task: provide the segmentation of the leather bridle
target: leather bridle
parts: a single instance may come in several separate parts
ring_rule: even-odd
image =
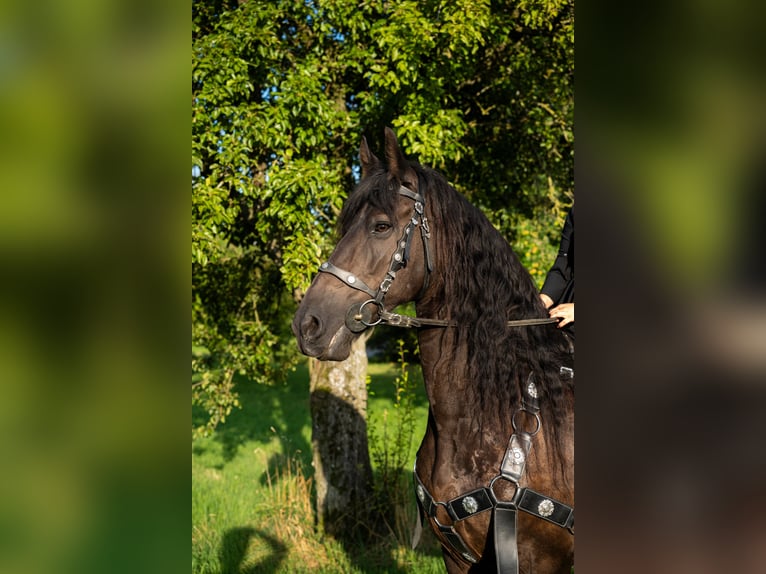
[[[384,307],[384,299],[394,280],[398,271],[406,266],[409,260],[411,243],[415,228],[419,226],[423,243],[426,274],[421,294],[427,289],[433,266],[429,241],[431,234],[425,211],[425,200],[424,196],[401,185],[397,193],[414,201],[413,213],[398,242],[396,249],[392,255],[388,269],[376,292],[369,287],[358,275],[338,267],[328,260],[320,265],[319,271],[331,274],[350,287],[368,294],[372,298],[351,306],[346,313],[345,324],[350,331],[358,333],[382,323],[393,326],[408,327],[434,326],[441,327],[453,327],[457,325],[454,321],[413,317],[386,311]],[[507,326],[526,326],[556,323],[558,319],[550,318],[509,320]],[[377,307],[378,319],[373,321],[373,312],[369,305]]]
[[[423,243],[425,257],[426,277],[421,293],[427,288],[430,274],[433,269],[429,240],[430,236],[430,230],[425,212],[425,198],[420,194],[411,190],[404,186],[400,186],[398,193],[414,201],[413,214],[404,229],[393,254],[387,271],[377,290],[373,291],[358,275],[340,268],[335,265],[328,260],[320,265],[319,271],[332,274],[348,286],[354,289],[367,293],[372,298],[360,303],[351,306],[346,315],[346,326],[353,332],[357,333],[386,321],[384,305],[384,299],[394,280],[398,271],[406,266],[409,260],[412,237],[416,228],[420,226],[421,236]],[[371,304],[378,308],[379,314],[377,321],[372,322],[372,310],[367,306]]]

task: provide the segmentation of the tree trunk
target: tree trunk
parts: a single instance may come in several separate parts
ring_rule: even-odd
[[[349,359],[339,362],[310,360],[310,373],[313,461],[317,491],[317,514],[320,530],[341,539],[358,534],[361,526],[367,522],[372,496],[372,472],[368,448],[366,418],[367,400],[366,376],[367,364],[365,337],[360,337],[353,345]]]

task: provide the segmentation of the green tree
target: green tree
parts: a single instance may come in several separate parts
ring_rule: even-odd
[[[331,246],[336,215],[356,180],[360,136],[367,135],[373,149],[380,150],[384,126],[392,126],[408,156],[440,170],[503,231],[535,278],[540,282],[555,253],[564,213],[573,196],[573,0],[434,0],[390,2],[381,0],[199,0],[193,2],[192,87],[192,335],[193,401],[198,407],[195,433],[210,431],[237,404],[232,379],[238,372],[261,384],[277,379],[296,351],[288,328],[295,302]]]
[[[317,265],[344,194],[351,186],[351,151],[352,123],[340,92],[342,68],[325,59],[334,41],[310,24],[315,10],[305,2],[248,2],[244,3],[194,2],[192,101],[192,179],[193,353],[200,348],[208,351],[192,360],[196,375],[193,399],[211,415],[201,430],[211,430],[237,402],[230,382],[237,371],[258,382],[271,382],[281,370],[289,355],[283,351],[289,332],[293,290],[306,286]]]

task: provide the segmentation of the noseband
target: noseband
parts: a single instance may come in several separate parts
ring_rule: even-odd
[[[348,286],[355,289],[366,293],[372,297],[360,304],[351,305],[346,315],[346,325],[352,332],[359,333],[384,321],[384,314],[391,316],[396,315],[385,312],[383,301],[395,278],[398,271],[406,266],[409,260],[411,243],[415,228],[419,225],[424,248],[426,272],[426,277],[421,293],[427,288],[430,275],[433,269],[429,240],[430,236],[430,230],[425,212],[425,198],[421,195],[401,185],[397,193],[413,200],[414,206],[413,213],[400,238],[397,243],[397,247],[393,254],[387,271],[377,290],[373,291],[365,282],[356,275],[338,267],[328,260],[320,265],[319,271],[332,274]],[[374,305],[379,309],[379,318],[372,323],[372,310],[367,307],[370,303]]]
[[[428,222],[425,212],[425,197],[401,185],[397,193],[414,200],[413,214],[403,231],[391,259],[388,269],[376,292],[355,274],[340,268],[328,261],[321,264],[318,271],[331,274],[353,289],[367,293],[371,298],[361,303],[352,305],[346,313],[345,324],[350,331],[358,333],[382,323],[394,326],[407,327],[435,326],[440,327],[453,327],[457,324],[452,321],[406,316],[384,310],[383,300],[400,269],[406,267],[410,253],[410,248],[414,230],[419,224],[424,248],[426,277],[420,294],[424,293],[429,283],[430,274],[433,270],[429,240],[431,236]],[[555,323],[559,320],[552,318],[533,318],[507,321],[507,326],[525,326]],[[370,303],[378,309],[378,319],[373,322],[373,311],[369,308]]]

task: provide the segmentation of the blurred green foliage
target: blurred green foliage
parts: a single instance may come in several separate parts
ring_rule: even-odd
[[[287,329],[298,296],[332,246],[335,219],[358,174],[357,149],[363,133],[374,150],[380,150],[384,126],[393,126],[407,155],[440,171],[503,231],[539,284],[555,254],[566,208],[573,200],[573,4],[570,0],[489,2],[485,0],[380,2],[280,0],[272,2],[194,1],[193,8],[192,83],[192,344],[211,351],[204,360],[193,359],[193,400],[211,413],[208,424],[196,432],[207,432],[237,404],[230,382],[235,371],[263,383],[274,381],[290,362],[296,348]]]
[[[188,386],[175,384],[188,369],[185,340],[188,335],[188,66],[188,7],[178,12],[174,3],[99,2],[78,0],[67,3],[0,2],[0,341],[0,452],[4,471],[0,480],[0,571],[6,573],[171,572],[176,548],[188,555],[188,457]],[[174,355],[179,359],[184,371],[173,371]]]

